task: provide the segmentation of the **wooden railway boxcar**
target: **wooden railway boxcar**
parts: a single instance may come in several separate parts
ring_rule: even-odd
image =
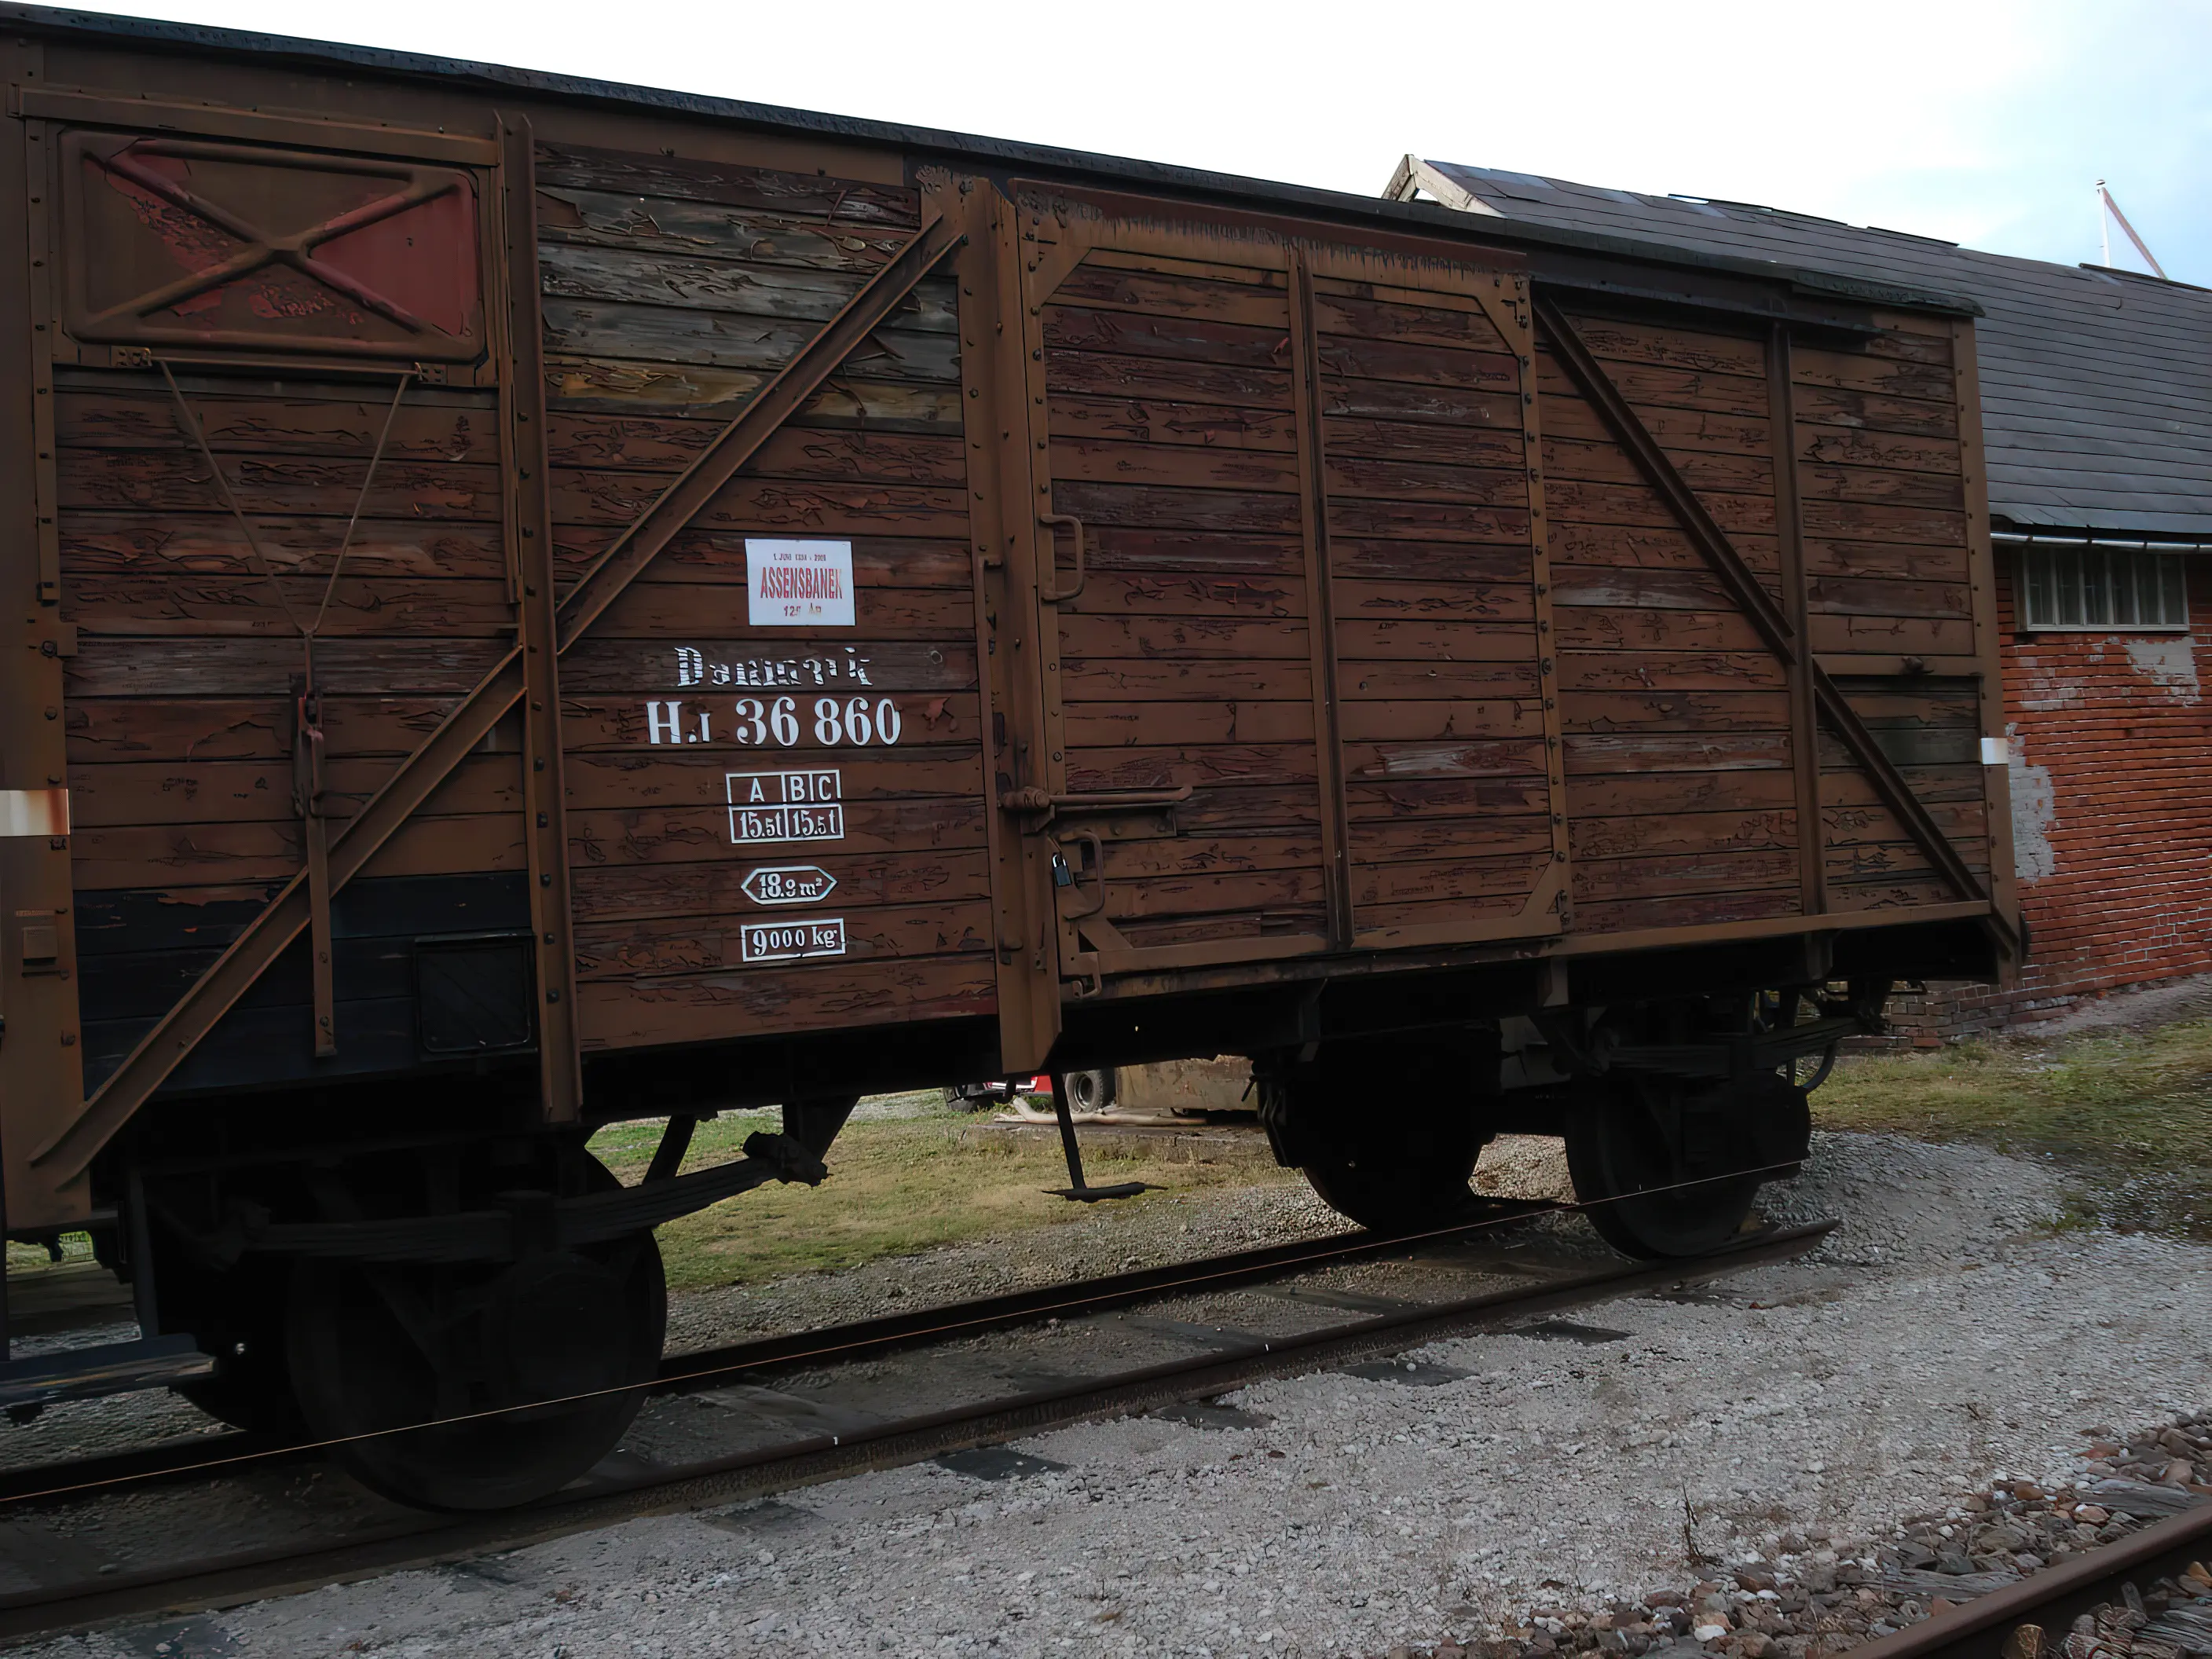
[[[1449,1208],[1484,1138],[1503,1126],[1568,1131],[1577,1179],[1631,1249],[1703,1248],[1803,1148],[1802,1058],[1871,1023],[1892,981],[1996,974],[2016,952],[1970,303],[1455,214],[836,118],[326,46],[6,7],[1,14],[0,578],[9,600],[0,796],[0,1142],[10,1237],[88,1227],[137,1287],[145,1339],[122,1356],[4,1372],[12,1401],[169,1380],[236,1420],[358,1433],[635,1383],[659,1349],[658,1222],[769,1178],[813,1178],[853,1097],[869,1089],[1219,1052],[1253,1056],[1276,1150],[1350,1214],[1381,1224]],[[421,1502],[501,1503],[558,1482],[619,1431],[623,1411],[585,1404],[361,1443],[356,1468]],[[781,1102],[787,1127],[732,1166],[678,1174],[698,1113]],[[615,1190],[582,1148],[594,1123],[669,1115],[653,1176]]]

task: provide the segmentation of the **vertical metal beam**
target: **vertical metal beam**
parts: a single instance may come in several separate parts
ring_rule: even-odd
[[[1051,796],[1068,793],[1065,699],[1061,684],[1062,605],[1080,596],[1081,581],[1064,582],[1059,561],[1065,551],[1073,574],[1085,568],[1086,529],[1078,519],[1056,513],[1048,388],[1042,313],[1053,291],[1084,258],[1088,244],[1063,227],[1056,259],[1041,259],[1042,238],[1055,234],[1033,207],[1014,254],[1024,276],[1013,293],[1022,332],[1020,359],[1027,374],[1021,404],[1029,416],[1024,441],[1009,436],[1003,444],[1009,475],[1027,478],[1027,506],[1006,497],[1007,530],[1020,529],[1027,547],[1009,546],[1007,582],[1025,624],[1034,617],[1034,633],[1012,638],[1019,678],[1036,677],[1042,690],[1032,721],[1015,741],[1017,785],[1040,787]],[[1035,910],[1043,947],[1030,953],[1038,971],[1051,970],[1057,1000],[1063,963],[1083,943],[1060,907],[1054,858],[1064,855],[1057,840],[1047,837],[1035,816],[1018,820],[1045,886]],[[1102,840],[1097,880],[1101,921],[1106,899]],[[1010,222],[1019,223],[1023,210],[1017,206]]]
[[[0,120],[0,316],[15,320],[0,336],[0,455],[6,487],[0,494],[0,788],[44,793],[66,786],[64,662],[74,650],[74,631],[60,621],[53,409],[50,131],[44,121]],[[83,1098],[70,850],[67,836],[46,834],[0,837],[0,1012],[8,1025],[0,1046],[0,1145],[6,1152],[4,1212],[8,1224],[21,1228],[82,1222],[90,1209],[89,1183],[81,1172],[40,1171],[28,1163],[32,1151],[63,1126]],[[0,47],[0,76],[11,88],[44,83],[43,47],[12,39]],[[21,953],[26,923],[54,928],[59,955],[31,969]]]
[[[559,642],[551,507],[547,477],[547,443],[532,137],[527,121],[502,122],[501,172],[506,297],[504,349],[500,355],[507,562],[515,582],[524,684],[522,711],[525,833],[539,996],[538,1029],[542,1111],[549,1122],[574,1123],[581,1115],[580,1062],[574,1004],[574,963],[558,677]]]
[[[1978,676],[1980,730],[1984,736],[2008,740],[1996,574],[1979,399],[1977,340],[1973,324],[1962,319],[1951,324],[1969,556],[1970,592]],[[2016,926],[2021,914],[2009,794],[2009,766],[1985,764],[1982,768],[1991,892],[2001,915]],[[2018,969],[2019,953],[2004,965],[2008,978]]]
[[[1790,332],[1787,324],[1778,320],[1771,327],[1767,345],[1771,458],[1784,613],[1796,638],[1809,644],[1787,668],[1791,753],[1795,787],[1802,910],[1808,915],[1828,908],[1825,868],[1826,833],[1820,799],[1817,721],[1809,643],[1808,594],[1797,474]]]
[[[337,1054],[335,1000],[331,902],[326,823],[317,799],[304,799],[301,821],[310,915],[309,937],[310,973],[313,1015],[313,1050],[317,1058],[331,1058]],[[295,721],[295,744],[307,741],[303,721]]]
[[[134,1313],[143,1339],[151,1339],[161,1334],[157,1280],[151,1242],[150,1221],[143,1176],[138,1167],[131,1168],[125,1186],[123,1210]]]
[[[979,687],[983,714],[984,787],[989,828],[1001,1071],[1012,1074],[1041,1069],[1060,1030],[1060,933],[1048,845],[999,805],[1015,789],[1053,787],[1059,699],[1045,681],[1058,670],[1057,613],[1039,603],[1038,510],[1049,433],[1042,354],[1042,292],[1025,281],[1018,207],[989,182],[977,179],[959,198],[969,240],[957,258],[972,538],[977,590]]]
[[[1303,535],[1306,563],[1310,659],[1328,940],[1331,949],[1350,949],[1355,930],[1342,757],[1338,654],[1334,622],[1325,447],[1311,267],[1303,250],[1294,247],[1288,257],[1290,337],[1293,349],[1293,399],[1297,428]]]
[[[52,232],[58,221],[53,198],[60,183],[53,147],[53,124],[27,120],[23,125],[25,167],[8,169],[11,179],[22,179],[25,190],[22,216],[29,241],[28,299],[33,343],[29,368],[33,392],[31,416],[36,462],[32,478],[37,552],[36,597],[40,605],[58,608],[60,598],[59,542],[52,367],[58,314],[52,264],[59,245]],[[18,47],[20,57],[44,58],[40,46]],[[40,78],[40,70],[27,66],[23,72],[27,80]]]
[[[1511,279],[1513,303],[1489,314],[1518,360],[1531,541],[1531,588],[1545,745],[1552,866],[1558,880],[1557,913],[1562,931],[1572,927],[1571,842],[1565,773],[1563,721],[1549,553],[1539,379],[1527,276],[1516,273]],[[1501,325],[1500,312],[1511,328]]]

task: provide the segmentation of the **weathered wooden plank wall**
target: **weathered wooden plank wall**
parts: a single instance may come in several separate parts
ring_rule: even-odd
[[[1817,828],[1827,908],[1838,911],[1945,903],[1956,898],[1832,733],[1817,738],[1822,823],[1801,823],[1786,672],[1565,374],[1552,365],[1544,380],[1547,459],[1562,646],[1578,926],[1597,931],[1736,921],[1802,913],[1799,850],[1807,830]],[[1844,662],[1896,653],[1957,657],[1972,648],[1966,529],[1954,438],[1957,416],[1948,334],[1896,317],[1861,350],[1800,347],[1790,353],[1794,431],[1777,443],[1765,340],[1668,324],[1583,317],[1577,328],[1683,479],[1771,595],[1784,598],[1773,457],[1792,456],[1804,537],[1811,649]],[[1990,867],[1972,682],[1862,673],[1846,678],[1844,691],[1978,873]]]
[[[1744,921],[1798,911],[1797,820],[1786,673],[1662,501],[1547,349],[1541,391],[1559,632],[1577,929],[1607,932]],[[1782,587],[1765,349],[1758,340],[1676,325],[1582,316],[1575,323],[1594,356],[1763,585],[1778,597]]]
[[[989,1012],[994,1005],[981,727],[955,301],[951,277],[930,278],[626,592],[562,663],[563,725],[580,1017],[586,1049]],[[848,302],[920,225],[918,192],[826,176],[553,145],[538,154],[551,487],[562,568],[580,572],[711,441],[733,411]],[[747,537],[849,540],[856,589],[851,628],[756,627],[748,620]],[[728,777],[796,768],[835,772],[842,818],[834,839],[732,844]],[[788,963],[746,959],[746,924],[821,922],[842,923],[836,956]],[[754,868],[814,867],[836,883],[819,905],[763,907],[744,885]]]
[[[1950,329],[1925,319],[1888,313],[1886,329],[1854,353],[1800,347],[1792,355],[1796,457],[1805,521],[1808,602],[1814,646],[1825,653],[1898,659],[1891,672],[1847,677],[1841,685],[1934,817],[1984,882],[1991,870],[1976,681],[1971,677],[1976,643],[1967,519],[1960,453],[1959,395]],[[1822,787],[1827,834],[1826,878],[1834,908],[1849,911],[1942,903],[1953,895],[1919,847],[1866,787],[1847,757],[1824,744]]]
[[[1104,917],[1133,947],[1142,948],[1263,938],[1322,941],[1328,931],[1310,627],[1315,609],[1302,538],[1288,288],[1284,270],[1219,261],[1164,259],[1097,248],[1052,292],[1041,313],[1052,510],[1079,518],[1088,538],[1086,581],[1076,597],[1057,607],[1067,789],[1079,793],[1193,789],[1173,840],[1107,842]]]
[[[1036,296],[1035,438],[1049,507],[1086,527],[1083,591],[1054,605],[1054,775],[1070,793],[1192,791],[1165,825],[1105,838],[1102,936],[1172,963],[1522,935],[1638,932],[1947,902],[1955,896],[1832,736],[1818,738],[1819,813],[1806,821],[1785,668],[1577,382],[1458,267],[1333,246],[1214,228],[1195,208],[1091,238]],[[587,1049],[988,1014],[995,1006],[989,772],[1041,776],[991,726],[978,618],[976,531],[956,282],[927,278],[616,600],[560,666],[579,1020]],[[289,769],[299,642],[155,373],[63,365],[53,410],[64,614],[80,630],[65,707],[94,1078],[301,864]],[[1768,337],[1675,317],[1582,312],[1574,326],[1667,459],[1778,603],[1801,524],[1811,643],[1975,871],[1989,867],[1970,643],[1973,615],[1950,326],[1897,313],[1861,346],[1798,343],[1783,376]],[[565,592],[918,230],[920,189],[787,168],[540,142],[536,174],[554,562]],[[495,388],[414,385],[397,418],[318,643],[333,811],[355,811],[497,660],[514,623]],[[261,375],[194,366],[179,380],[297,609],[313,608],[385,413],[374,376]],[[370,866],[367,879],[488,879],[456,912],[514,926],[523,860],[519,742],[502,728]],[[748,610],[748,538],[849,542],[857,609],[849,628],[754,626]],[[341,988],[354,1028],[402,1042],[399,925],[429,926],[414,904],[348,906]],[[732,807],[739,779],[829,777],[836,809],[804,838],[738,842]],[[763,906],[749,877],[785,865],[831,884],[820,903]],[[782,957],[749,928],[839,924]],[[273,975],[237,1029],[303,994]],[[1572,877],[1556,901],[1542,883],[1562,852]]]
[[[64,616],[79,629],[66,708],[88,1081],[95,1083],[302,863],[304,844],[293,798],[294,697],[303,672],[303,647],[291,615],[313,617],[357,500],[362,513],[318,635],[315,680],[326,695],[327,811],[338,819],[358,809],[494,660],[508,620],[494,392],[410,385],[373,478],[368,466],[389,410],[392,383],[179,372],[178,388],[260,541],[285,598],[261,571],[158,372],[62,368],[55,386]],[[368,870],[370,878],[520,868],[520,765],[511,745],[473,757]],[[352,1030],[352,1053],[386,1063],[413,1054],[411,985],[391,926],[513,925],[482,892],[435,925],[374,903],[346,906],[337,959],[341,1028]],[[233,1059],[262,1050],[246,1028],[293,1022],[283,1053],[307,1046],[304,963],[272,972],[230,1023],[222,1048]]]
[[[1521,916],[1552,857],[1551,793],[1532,544],[1530,455],[1518,352],[1474,298],[1334,280],[1316,283],[1344,781],[1356,940],[1377,948],[1461,927],[1472,934]],[[1546,932],[1551,918],[1531,918],[1528,933]]]

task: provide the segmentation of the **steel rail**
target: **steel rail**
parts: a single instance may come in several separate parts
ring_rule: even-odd
[[[1535,1215],[1577,1212],[1620,1200],[1524,1200],[1470,1195],[1468,1204],[1486,1212],[1474,1218],[1417,1232],[1349,1232],[1007,1293],[663,1358],[655,1379],[541,1402],[538,1406],[570,1403],[605,1394],[685,1392],[737,1372],[799,1362],[831,1363],[1066,1314],[1074,1316],[1180,1291],[1267,1279],[1333,1261],[1348,1261],[1457,1240]],[[0,1504],[63,1497],[149,1479],[185,1475],[326,1450],[341,1441],[272,1443],[266,1436],[216,1436],[0,1473]],[[451,1424],[533,1407],[495,1407],[438,1420]],[[438,1425],[428,1422],[346,1438],[369,1438]],[[1781,1174],[1793,1166],[1778,1164],[1736,1173],[1765,1176]],[[1691,1188],[1718,1177],[1705,1177],[1678,1184]],[[1644,1188],[1636,1197],[1678,1188]]]
[[[649,1392],[679,1394],[713,1386],[737,1373],[798,1363],[835,1363],[1000,1329],[1045,1318],[1100,1311],[1180,1291],[1262,1281],[1319,1265],[1367,1259],[1466,1239],[1507,1223],[1574,1207],[1551,1200],[1481,1200],[1488,1212],[1476,1219],[1416,1234],[1343,1233],[1000,1294],[665,1356]],[[322,1448],[242,1431],[0,1471],[0,1504],[88,1493],[98,1488],[220,1470],[227,1466],[310,1455]]]
[[[373,1534],[329,1544],[274,1546],[218,1559],[0,1595],[0,1642],[14,1642],[148,1613],[210,1608],[529,1545],[642,1516],[726,1504],[1100,1418],[1206,1397],[1276,1376],[1371,1358],[1468,1332],[1793,1259],[1820,1244],[1832,1222],[1757,1236],[1705,1257],[1612,1268],[1545,1284],[1417,1306],[1273,1339],[1232,1340],[1201,1355],[871,1425],[847,1433],[805,1437],[762,1449],[596,1481],[585,1490],[500,1514],[412,1516]],[[1401,1237],[1372,1242],[1376,1250],[1419,1242]]]
[[[1553,1201],[1491,1200],[1492,1212],[1478,1219],[1417,1234],[1344,1233],[1000,1295],[672,1357],[663,1365],[659,1391],[678,1393],[707,1386],[732,1371],[805,1362],[838,1361],[970,1335],[1042,1319],[1102,1311],[1164,1294],[1264,1281],[1313,1267],[1368,1259],[1470,1239],[1504,1224],[1571,1207]]]
[[[2212,1547],[2212,1504],[2203,1504],[2002,1589],[1995,1589],[1903,1630],[1853,1649],[1854,1659],[2003,1659],[2009,1650],[2058,1654],[2073,1620],[2104,1603],[2119,1601],[2127,1583],[2143,1584],[2179,1574]],[[2040,1642],[2008,1648],[2022,1625],[2039,1627]]]

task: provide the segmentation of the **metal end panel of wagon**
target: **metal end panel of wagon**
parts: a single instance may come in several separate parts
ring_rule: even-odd
[[[1,577],[24,620],[3,659],[0,1143],[10,1237],[87,1228],[137,1295],[141,1341],[58,1361],[0,1362],[6,1404],[167,1381],[236,1423],[341,1437],[356,1473],[411,1502],[484,1506],[556,1487],[614,1443],[658,1359],[665,1303],[653,1226],[768,1181],[811,1181],[862,1091],[1218,1053],[1249,1057],[1274,1150],[1348,1216],[1390,1227],[1450,1214],[1482,1143],[1504,1127],[1561,1133],[1597,1225],[1644,1254],[1710,1249],[1804,1152],[1807,1088],[1898,980],[1996,974],[2016,951],[2002,795],[1969,305],[1775,267],[1135,163],[381,52],[2,7],[1,258]],[[1839,557],[1916,599],[1878,630],[1807,602]],[[595,1125],[642,1115],[670,1120],[646,1179],[621,1188],[587,1151]],[[736,1162],[685,1170],[698,1117],[748,1103],[784,1109]]]

